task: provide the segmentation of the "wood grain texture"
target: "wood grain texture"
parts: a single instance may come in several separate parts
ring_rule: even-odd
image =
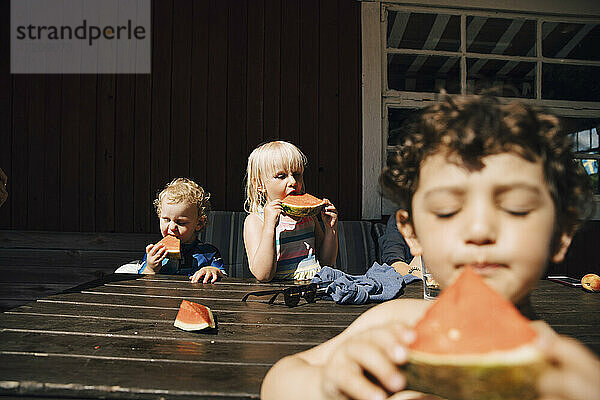
[[[171,398],[258,398],[261,381],[270,366],[282,357],[305,350],[338,334],[370,305],[346,307],[323,301],[290,309],[279,301],[271,305],[263,301],[240,302],[241,295],[250,290],[290,286],[283,284],[262,284],[252,280],[233,279],[215,284],[190,284],[185,277],[142,277],[116,276],[99,286],[48,297],[3,313],[0,317],[0,356],[3,361],[0,371],[0,395],[74,397],[156,398],[167,396]],[[182,297],[195,298],[184,294],[200,295],[213,299],[202,303],[211,306],[217,320],[217,329],[203,332],[188,332],[175,328],[173,324]]]
[[[79,199],[80,203],[79,208],[80,212],[79,225],[79,230],[85,232],[93,232],[97,230],[95,205],[96,187],[95,183],[96,171],[96,140],[97,134],[101,135],[105,133],[97,132],[97,103],[98,77],[94,75],[82,75],[80,83],[80,109],[81,115],[86,116],[80,121],[79,132],[79,150],[80,154],[79,161]]]
[[[190,105],[191,55],[192,37],[190,33],[192,29],[192,10],[193,2],[189,0],[173,0],[173,23],[171,93],[170,138],[169,165],[170,177],[190,177],[190,159],[193,153],[190,143]]]
[[[247,105],[247,65],[248,61],[247,48],[248,16],[248,4],[247,0],[228,1],[229,9],[227,59],[227,120],[226,163],[227,167],[226,186],[226,209],[237,210],[241,209],[245,198],[242,190],[247,158],[246,147],[246,126],[247,116],[246,111]]]
[[[185,277],[169,276],[113,276],[69,292],[52,296],[16,308],[0,314],[0,394],[8,396],[94,398],[258,398],[261,381],[269,367],[282,357],[305,350],[339,333],[360,314],[373,305],[345,306],[322,300],[288,309],[279,299],[275,304],[267,304],[266,299],[244,303],[239,300],[247,291],[290,286],[283,283],[261,283],[247,279],[231,279],[212,284],[190,284]],[[557,332],[575,337],[596,352],[600,352],[600,336],[596,328],[600,319],[600,297],[548,281],[540,281],[531,297],[534,310],[540,316],[545,316]],[[183,297],[211,307],[217,320],[217,329],[199,332],[185,332],[174,327],[173,322]],[[407,286],[403,297],[418,298],[422,297],[422,284],[417,282]]]
[[[152,61],[151,126],[151,149],[150,158],[151,162],[150,179],[151,201],[155,198],[155,194],[159,192],[172,178],[169,170],[171,151],[170,147],[172,76],[172,68],[173,60],[172,56],[173,18],[173,0],[153,2]]]
[[[59,231],[78,231],[80,218],[79,184],[80,174],[80,134],[79,127],[81,118],[80,97],[80,87],[81,83],[80,76],[75,75],[64,76],[62,80],[61,113],[60,186],[60,226]]]
[[[115,217],[114,232],[134,232],[134,201],[135,141],[135,101],[131,100],[135,98],[135,75],[123,75],[116,76],[115,89],[115,129],[114,152],[115,156],[114,165],[115,170],[114,175],[114,213]]]
[[[10,2],[1,2],[0,5],[0,133],[0,167],[8,177],[8,183],[7,188],[10,196],[13,187],[12,160],[12,91],[13,77],[10,73]],[[0,209],[0,229],[6,229],[11,226],[12,204],[10,197]]]
[[[207,146],[208,137],[207,127],[208,99],[209,47],[209,36],[210,0],[195,0],[192,6],[193,22],[192,26],[191,65],[190,122],[190,148],[191,152],[190,167],[190,177],[206,189],[207,177],[210,173],[207,158],[210,151]]]
[[[339,170],[339,143],[340,139],[339,122],[340,117],[339,110],[339,26],[337,0],[321,0],[319,4],[319,58],[320,62],[319,77],[319,107],[318,116],[319,120],[318,153],[318,189],[319,197],[325,197],[331,200],[334,204],[338,203],[339,195],[339,175],[344,172]]]
[[[97,104],[97,133],[95,147],[95,175],[94,179],[96,192],[94,196],[96,229],[101,232],[110,232],[115,230],[115,122],[116,118],[115,111],[115,87],[116,77],[111,75],[98,75]]]
[[[246,156],[263,141],[263,128],[264,82],[266,78],[264,74],[265,62],[264,58],[265,50],[265,9],[264,0],[252,0],[252,7],[248,7],[248,16],[247,21],[248,25],[247,74],[247,90],[246,113],[247,117],[246,138]]]
[[[9,200],[0,210],[1,229],[97,232],[155,232],[157,223],[151,203],[157,192],[176,176],[189,176],[212,193],[212,209],[241,211],[245,196],[243,180],[248,154],[261,142],[283,138],[297,144],[310,159],[306,174],[307,187],[317,195],[331,197],[346,218],[359,219],[360,183],[355,176],[361,165],[355,150],[361,135],[355,102],[360,83],[357,72],[361,54],[353,46],[361,35],[355,12],[360,7],[357,2],[307,0],[303,1],[259,0],[247,1],[167,0],[152,2],[152,74],[142,75],[9,75],[9,41],[2,41],[0,71],[0,128],[10,134],[0,136],[0,165],[9,175]],[[9,4],[3,4],[1,36],[9,38]],[[347,174],[338,173],[342,164]]]
[[[207,171],[206,188],[211,194],[211,201],[213,205],[226,205],[227,181],[227,168],[225,167],[227,160],[227,76],[228,66],[227,52],[228,44],[228,3],[220,0],[210,0],[209,34],[210,40],[208,55],[208,62],[207,115],[210,116],[207,121],[206,164]]]
[[[281,32],[282,28],[281,23],[281,0],[264,0],[264,76],[263,89],[264,87],[263,108],[264,121],[263,128],[263,139],[265,142],[279,139],[281,134],[280,119],[281,89]]]
[[[299,51],[300,69],[299,94],[300,98],[299,111],[299,146],[308,158],[308,165],[304,174],[304,180],[307,192],[317,194],[319,189],[319,137],[320,133],[319,116],[319,70],[320,66],[319,51],[319,32],[317,28],[319,21],[319,0],[307,0],[301,2],[299,11],[300,23],[300,47]],[[340,206],[339,202],[334,202],[335,206]]]

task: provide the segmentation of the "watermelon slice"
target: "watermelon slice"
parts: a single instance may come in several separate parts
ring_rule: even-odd
[[[318,215],[325,206],[325,201],[309,194],[292,194],[285,197],[282,201],[282,207],[284,212],[290,216],[301,217]]]
[[[172,259],[181,259],[181,241],[177,237],[170,235],[166,235],[159,243],[165,244],[167,251],[166,257]]]
[[[487,285],[481,277],[471,268],[467,267],[457,280],[440,294],[437,300],[427,311],[415,327],[417,338],[410,346],[409,361],[405,367],[408,388],[441,396],[449,400],[521,400],[537,398],[536,385],[537,378],[545,366],[545,362],[534,344],[537,334],[526,318],[522,316],[515,306]]]
[[[174,322],[174,326],[187,331],[195,331],[210,328],[215,328],[216,326],[212,311],[207,307],[200,304],[184,300],[183,300],[180,306],[179,311]]]

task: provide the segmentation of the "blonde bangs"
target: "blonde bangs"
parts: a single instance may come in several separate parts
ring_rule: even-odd
[[[243,208],[250,213],[257,212],[263,207],[266,202],[266,197],[258,189],[262,184],[263,180],[269,177],[275,176],[276,173],[282,171],[296,171],[303,173],[307,160],[305,155],[293,144],[283,141],[276,141],[266,143],[253,150],[249,157],[246,178],[246,191],[247,197]]]

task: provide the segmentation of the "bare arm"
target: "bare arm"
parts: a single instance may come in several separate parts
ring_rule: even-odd
[[[398,261],[394,262],[391,266],[399,273],[403,275],[410,273],[415,276],[422,279],[422,272],[421,257],[413,257],[412,261],[408,264],[402,261]]]
[[[274,219],[272,215],[267,215],[267,207],[265,207],[265,215],[264,222],[255,214],[248,215],[244,223],[244,241],[249,263],[250,272],[260,281],[266,282],[272,280],[275,275],[276,269],[275,230],[281,207],[279,203],[279,212]]]
[[[386,392],[401,390],[406,383],[397,366],[406,361],[406,346],[414,336],[407,327],[412,326],[429,305],[421,300],[402,299],[388,302],[373,308],[363,314],[341,334],[320,345],[301,353],[284,358],[275,364],[267,374],[261,387],[261,398],[265,400],[274,399],[308,399],[357,398],[373,398],[378,395],[385,396]],[[376,376],[382,388],[368,379],[367,375]]]
[[[323,233],[319,224],[315,221],[315,236],[319,262],[325,266],[334,266],[336,261],[338,249],[337,226],[337,211],[334,205],[329,200],[325,199],[327,205],[321,214],[325,229]]]

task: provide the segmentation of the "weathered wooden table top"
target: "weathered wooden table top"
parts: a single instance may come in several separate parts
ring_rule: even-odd
[[[114,281],[94,284],[63,294],[52,296],[0,314],[0,395],[32,397],[123,398],[258,398],[261,381],[270,366],[282,357],[307,349],[338,334],[362,312],[372,306],[338,305],[330,301],[319,300],[311,305],[301,300],[299,307],[285,307],[281,294],[273,305],[267,304],[269,297],[253,298],[246,303],[240,301],[246,292],[290,285],[279,283],[261,284],[248,280],[226,280],[213,285],[190,284],[187,278],[170,276],[141,277],[127,276],[113,276]],[[559,332],[576,337],[600,354],[600,295],[589,293],[548,281],[541,281],[532,298],[536,312]],[[200,303],[212,308],[219,326],[216,331],[202,333],[182,331],[172,326],[182,299]],[[422,284],[416,281],[405,289],[404,297],[422,297]]]

